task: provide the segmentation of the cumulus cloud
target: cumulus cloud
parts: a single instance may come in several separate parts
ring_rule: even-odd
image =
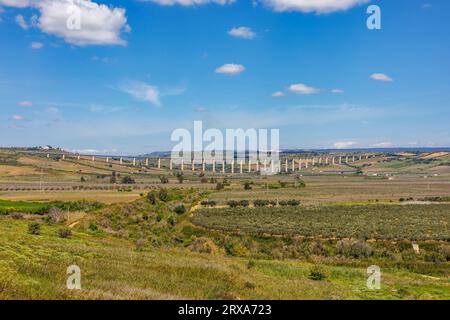
[[[295,11],[303,12],[307,13],[314,12],[319,14],[330,13],[338,11],[345,11],[355,6],[361,4],[366,3],[370,0],[261,0],[264,4],[273,10],[278,12]]]
[[[339,141],[333,144],[334,148],[339,149],[344,149],[349,148],[355,145],[357,145],[357,143],[353,141]]]
[[[222,5],[230,4],[235,2],[235,0],[142,0],[142,1],[155,3],[160,5],[167,6],[179,5],[184,6],[202,5],[212,3]]]
[[[370,78],[377,81],[392,82],[393,80],[392,78],[385,74],[381,73],[375,73],[371,75],[370,74]]]
[[[53,0],[44,2],[39,5],[41,13],[38,25],[43,32],[61,37],[68,43],[80,46],[95,45],[125,45],[126,41],[121,38],[122,32],[130,31],[125,14],[125,9],[109,7],[103,4],[98,4],[89,0]],[[76,23],[70,25],[70,18],[72,15],[75,20],[78,13],[80,18],[79,29]],[[72,22],[77,22],[73,19]]]
[[[320,92],[320,89],[308,86],[304,84],[300,83],[298,84],[293,84],[289,86],[289,90],[294,93],[299,94],[315,94]]]
[[[29,27],[28,24],[25,19],[23,15],[17,15],[15,18],[16,23],[24,30],[28,30]]]
[[[238,64],[224,64],[216,69],[215,72],[220,74],[235,75],[242,73],[245,69],[246,68],[242,65]]]
[[[32,107],[33,105],[34,104],[30,101],[20,101],[19,103],[18,101],[18,106],[23,107]]]
[[[384,142],[377,143],[372,145],[372,147],[375,147],[384,148],[393,146],[393,143],[388,141]]]
[[[31,0],[0,0],[0,5],[12,7],[23,8],[30,6],[32,2]]]
[[[120,90],[130,95],[136,99],[141,101],[148,102],[156,106],[161,106],[159,89],[155,86],[143,82],[137,81],[128,81],[120,86]]]
[[[284,92],[280,91],[277,91],[273,93],[272,96],[273,97],[283,97],[285,95]]]
[[[32,42],[31,44],[31,48],[34,49],[39,49],[43,48],[44,45],[40,42]]]
[[[234,37],[242,38],[247,39],[251,39],[255,38],[256,34],[256,33],[251,30],[251,28],[242,26],[241,27],[233,28],[232,29],[228,31],[228,34]]]
[[[79,46],[98,45],[125,45],[126,41],[122,37],[122,32],[129,32],[131,29],[127,23],[126,10],[122,8],[114,7],[103,4],[99,4],[90,0],[60,0],[30,1],[18,0],[20,1],[0,0],[0,5],[10,6],[22,8],[29,7],[36,8],[41,14],[35,17],[35,24],[42,32],[63,38],[68,43]],[[22,15],[18,15],[16,18],[17,23],[24,29],[28,29],[28,25]]]
[[[22,121],[26,119],[22,116],[20,115],[13,115],[12,118],[14,121]]]

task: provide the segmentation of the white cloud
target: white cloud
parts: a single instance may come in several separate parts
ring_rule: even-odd
[[[281,91],[277,91],[273,93],[272,96],[273,97],[281,97],[285,96],[284,92]]]
[[[31,5],[31,0],[0,0],[0,5],[2,5],[12,7],[23,8],[27,7]]]
[[[223,5],[230,4],[235,2],[235,0],[144,0],[142,1],[148,2],[152,2],[160,5],[167,6],[179,5],[184,6],[202,5],[212,3]]]
[[[392,78],[385,74],[381,73],[375,73],[371,75],[370,74],[370,78],[377,81],[392,82],[393,80]]]
[[[349,148],[357,144],[356,142],[352,141],[339,141],[333,144],[334,148],[339,149],[344,149]]]
[[[26,119],[22,116],[20,115],[13,115],[12,119],[16,121],[22,121]]]
[[[220,67],[218,67],[215,71],[216,73],[232,75],[236,75],[242,73],[245,69],[246,68],[242,65],[238,64],[225,64]]]
[[[382,142],[371,145],[373,146],[371,147],[375,147],[384,148],[393,146],[393,143],[391,142],[385,141],[387,142]]]
[[[289,90],[294,93],[301,94],[315,94],[320,92],[320,89],[314,88],[315,87],[310,87],[304,84],[300,83],[298,84],[293,84],[289,86]]]
[[[136,99],[142,101],[148,102],[156,106],[161,106],[159,89],[155,86],[138,81],[129,81],[120,86],[120,90],[131,95]]]
[[[89,0],[52,0],[39,3],[39,8],[41,12],[38,25],[43,32],[61,37],[68,43],[80,46],[95,45],[125,45],[126,41],[121,38],[121,33],[128,30],[127,19],[125,15],[126,11],[122,8],[115,8],[102,4],[98,4]],[[80,18],[80,28],[67,28],[68,20],[71,15],[70,9],[74,4],[79,8]]]
[[[25,19],[22,15],[17,15],[15,18],[16,23],[24,30],[28,30],[29,28],[28,24]]]
[[[200,106],[198,107],[197,107],[193,110],[196,112],[197,112],[201,113],[209,111],[207,109],[207,108]]]
[[[30,101],[20,101],[19,103],[18,101],[18,106],[23,107],[32,107],[33,105],[34,104]]]
[[[126,10],[122,8],[114,7],[103,4],[99,4],[90,0],[61,0],[27,1],[21,0],[17,1],[7,0],[0,0],[0,5],[10,6],[23,8],[28,7],[34,7],[40,11],[40,15],[34,18],[35,25],[43,32],[63,38],[68,43],[79,46],[98,45],[126,45],[126,41],[122,39],[122,32],[128,32],[132,29],[127,25]],[[28,25],[22,15],[18,15],[16,18],[17,23],[24,29],[28,29]],[[79,20],[79,29],[76,23],[71,23]]]
[[[232,28],[232,29],[228,31],[228,34],[235,37],[247,39],[251,39],[255,38],[256,34],[257,33],[253,32],[249,27],[240,26],[242,27]]]
[[[347,10],[355,6],[361,4],[366,3],[370,0],[261,0],[265,5],[271,8],[275,11],[279,12],[292,11],[296,11],[308,13],[313,12],[320,14]]]
[[[337,94],[345,93],[344,92],[344,90],[340,89],[332,89],[331,92]]]
[[[44,45],[40,42],[32,42],[31,44],[31,48],[34,49],[39,49],[43,48]]]

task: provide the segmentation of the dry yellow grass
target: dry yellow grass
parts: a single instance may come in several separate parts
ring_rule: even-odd
[[[40,171],[35,168],[26,166],[18,166],[4,165],[0,165],[0,175],[3,176],[23,176],[40,174]]]
[[[435,152],[433,153],[432,153],[425,155],[420,158],[425,159],[437,158],[446,156],[450,155],[450,153],[446,152]]]

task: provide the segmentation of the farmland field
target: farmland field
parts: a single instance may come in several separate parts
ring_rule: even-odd
[[[196,211],[192,221],[199,226],[220,230],[256,234],[264,233],[268,234],[325,238],[350,238],[407,240],[450,240],[450,205],[444,204],[422,205],[392,205],[372,204],[370,205],[336,205],[301,207],[253,208],[231,208],[203,209]]]

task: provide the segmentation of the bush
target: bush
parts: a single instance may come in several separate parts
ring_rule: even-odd
[[[251,183],[247,181],[248,182],[245,182],[244,186],[244,190],[251,190],[252,188]]]
[[[158,222],[162,221],[163,217],[164,219],[164,214],[160,212],[156,215],[156,221]]]
[[[172,216],[170,216],[167,220],[167,223],[168,221],[169,225],[174,226],[177,222],[177,221],[176,217]]]
[[[93,232],[94,232],[98,231],[98,227],[95,223],[91,222],[89,225],[88,229]]]
[[[61,228],[58,230],[58,234],[60,238],[70,238],[72,235],[72,233],[70,229],[66,228]]]
[[[234,200],[229,200],[228,202],[227,200],[227,205],[232,208],[234,208],[238,206],[239,204],[239,202]]]
[[[244,207],[248,207],[249,205],[249,201],[247,200],[241,200],[239,203],[240,206]]]
[[[336,245],[336,249],[337,253],[344,256],[356,258],[360,258],[367,257],[371,255],[373,250],[372,249],[366,242],[362,241],[361,241],[339,240]]]
[[[177,172],[176,175],[178,181],[181,185],[183,183],[184,179],[183,173],[179,172]]]
[[[147,244],[147,240],[143,238],[136,240],[136,250],[138,251],[142,251],[146,245]]]
[[[152,191],[147,194],[147,199],[149,202],[149,203],[153,205],[156,204],[157,200],[157,197],[154,191]]]
[[[177,206],[176,206],[174,210],[176,214],[177,213],[179,215],[181,215],[185,213],[186,211],[186,209],[184,205],[179,205]]]
[[[28,224],[28,233],[34,235],[40,235],[41,227],[39,223],[35,222],[32,222]]]
[[[208,179],[206,177],[202,177],[200,181],[202,184],[203,182],[203,184],[208,182]]]
[[[318,241],[313,241],[309,246],[309,252],[314,255],[323,255],[325,252],[325,250],[323,246],[322,242]]]
[[[217,204],[216,201],[212,200],[203,200],[205,201],[201,201],[201,205],[206,206],[214,207]]]
[[[24,218],[23,214],[22,213],[14,212],[12,213],[11,213],[10,217],[15,220],[19,220]]]
[[[169,183],[169,180],[167,176],[160,176],[160,182],[164,184],[165,184]]]
[[[293,199],[287,201],[287,205],[292,206],[296,206],[300,205],[300,201]]]
[[[242,245],[238,243],[227,242],[226,244],[225,242],[225,250],[228,255],[235,256],[243,257],[247,255],[249,253],[248,252],[247,248]]]
[[[269,200],[254,200],[253,203],[255,207],[261,207],[268,206],[270,204]]]
[[[309,278],[312,280],[319,281],[323,280],[327,277],[327,273],[326,272],[322,267],[318,265],[314,265],[310,270],[309,274]]]
[[[122,184],[135,184],[135,180],[129,176],[126,176],[122,178],[121,181]]]
[[[204,237],[200,237],[198,238],[194,238],[192,242],[189,247],[191,251],[202,253],[212,254],[216,254],[220,251],[216,245],[213,241],[208,238]]]
[[[217,183],[215,188],[217,189],[215,190],[220,190],[224,189],[224,185],[220,182]]]
[[[158,193],[158,197],[161,201],[165,202],[169,201],[169,196],[168,192],[165,188],[161,188]]]
[[[51,207],[48,214],[49,220],[48,222],[53,223],[60,223],[64,221],[65,221],[64,211],[57,207]]]

